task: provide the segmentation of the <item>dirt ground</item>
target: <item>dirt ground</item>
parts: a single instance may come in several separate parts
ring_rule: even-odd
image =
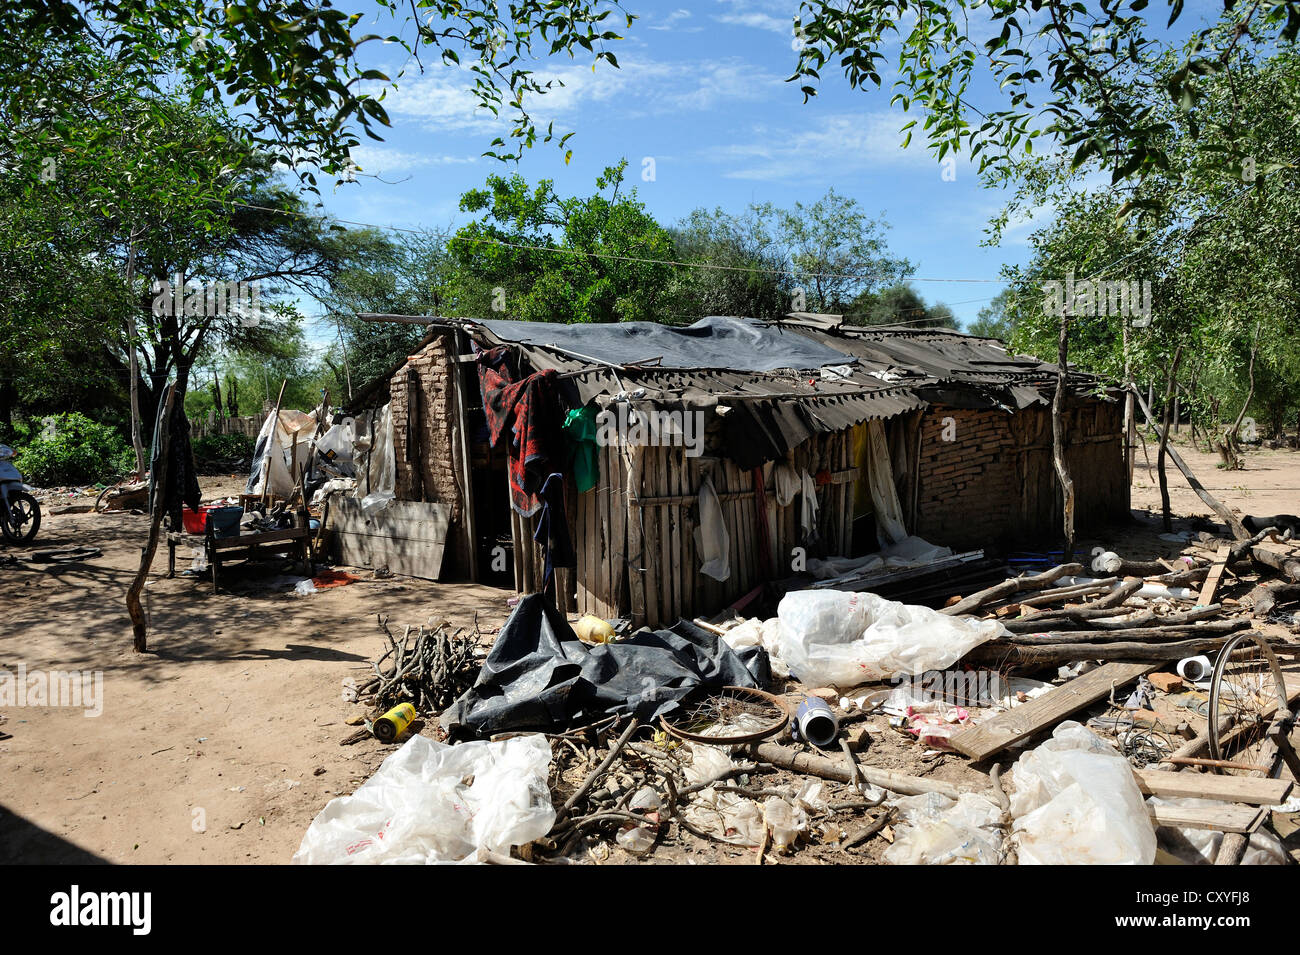
[[[265,568],[232,580],[232,591],[213,595],[209,579],[181,576],[191,559],[183,547],[178,554],[178,576],[167,580],[165,547],[156,560],[146,599],[151,621],[149,654],[134,654],[124,600],[147,530],[146,517],[125,513],[63,513],[50,501],[37,543],[41,547],[92,545],[103,555],[75,565],[0,564],[0,671],[101,671],[102,715],[90,716],[77,707],[15,707],[0,710],[0,862],[221,863],[286,863],[313,817],[333,796],[353,791],[392,750],[372,740],[341,747],[338,742],[355,730],[343,722],[354,707],[343,698],[343,680],[359,673],[382,647],[374,614],[386,613],[395,624],[422,622],[434,613],[471,628],[476,610],[483,633],[493,634],[509,613],[509,591],[467,584],[441,584],[405,578],[371,579],[305,596],[293,593],[291,575],[268,587]],[[1295,513],[1300,496],[1300,454],[1286,451],[1251,452],[1243,472],[1218,471],[1213,456],[1181,448],[1201,480],[1235,511],[1254,514]],[[1159,540],[1159,491],[1139,457],[1132,501],[1138,522],[1081,547],[1107,546],[1136,559],[1177,554],[1181,544]],[[929,756],[887,729],[875,737],[866,763],[959,781],[973,773],[957,755]],[[656,861],[733,862],[752,860],[753,851],[699,844],[665,848]],[[1210,512],[1171,467],[1171,501],[1181,529]],[[846,857],[812,846],[797,861],[874,861],[883,847],[877,838]],[[205,498],[234,490],[231,479],[204,479]]]

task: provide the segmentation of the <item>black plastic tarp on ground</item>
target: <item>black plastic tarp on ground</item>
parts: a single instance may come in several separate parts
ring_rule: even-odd
[[[619,642],[589,646],[579,641],[567,621],[538,594],[524,596],[500,632],[474,686],[441,716],[441,726],[454,737],[482,737],[509,730],[569,728],[615,714],[630,714],[648,722],[674,710],[687,696],[726,686],[762,687],[770,681],[767,654],[760,648],[749,648],[743,655],[731,650],[717,635],[683,620],[667,630],[642,630]]]

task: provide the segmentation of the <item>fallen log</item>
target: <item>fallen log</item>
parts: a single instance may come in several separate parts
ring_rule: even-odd
[[[1250,627],[1250,622],[1246,617],[1163,626],[1102,630],[1059,630],[1044,632],[1014,634],[1008,638],[1001,638],[1005,642],[1020,645],[1051,645],[1073,642],[1095,642],[1110,643],[1128,640],[1135,641],[1153,641],[1185,639],[1194,634],[1205,635],[1217,635],[1231,633]]]
[[[1072,598],[1088,596],[1099,593],[1108,593],[1119,583],[1119,579],[1115,577],[1097,579],[1087,583],[1046,590],[1019,601],[1022,606],[1034,607]]]
[[[1088,602],[1083,606],[1093,609],[1108,609],[1121,606],[1128,598],[1143,587],[1144,581],[1141,577],[1133,576],[1125,579],[1121,585],[1110,592]]]
[[[959,615],[969,613],[987,604],[998,601],[1017,593],[1043,589],[1062,576],[1078,574],[1083,571],[1082,565],[1077,563],[1062,564],[1040,574],[1009,579],[966,597],[949,607],[944,608],[941,612],[948,615]]]
[[[1084,660],[1162,662],[1219,650],[1229,638],[1228,636],[1201,639],[1172,641],[1165,643],[1144,643],[1127,641],[1111,643],[1056,643],[1039,646],[1024,645],[1000,641],[991,641],[974,648],[961,659],[966,663],[990,667],[1009,666],[1057,666]]]
[[[1085,623],[1087,627],[1112,631],[1143,627],[1151,624],[1172,626],[1215,617],[1223,610],[1222,605],[1218,603],[1164,615],[1159,615],[1152,611],[1136,611],[1131,608],[1116,608],[1102,612],[1069,609],[1061,611],[1049,612],[1042,618],[1029,617],[1003,623],[1004,627],[1013,633],[1030,633],[1055,632],[1067,629],[1067,624]]]
[[[1300,599],[1300,584],[1286,581],[1275,581],[1270,583],[1257,585],[1242,599],[1242,603],[1256,615],[1261,616],[1271,613],[1280,602]]]
[[[852,773],[845,763],[775,743],[766,742],[753,745],[750,749],[756,758],[790,771],[819,777],[848,784],[853,783]],[[939,780],[912,776],[875,767],[859,765],[857,770],[868,783],[904,795],[915,795],[934,792],[956,799],[966,790],[951,783]]]

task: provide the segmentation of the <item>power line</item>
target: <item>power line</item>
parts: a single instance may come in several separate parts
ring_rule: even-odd
[[[749,273],[794,276],[810,278],[844,278],[862,281],[888,279],[890,275],[858,275],[849,273],[821,272],[741,266],[619,255],[611,253],[574,250],[551,246],[534,246],[497,239],[452,236],[446,241],[490,245],[522,251],[531,251],[645,264]],[[232,204],[243,208],[340,223],[359,227],[421,235],[428,234],[425,230],[369,223],[233,201]],[[939,277],[905,277],[903,281],[912,282],[1007,285],[1003,279]]]

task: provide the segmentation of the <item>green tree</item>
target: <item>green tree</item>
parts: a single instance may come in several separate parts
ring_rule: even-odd
[[[626,161],[606,169],[596,181],[597,193],[588,197],[561,197],[549,179],[530,187],[521,176],[489,176],[485,188],[468,191],[461,199],[461,210],[481,216],[457,230],[447,243],[452,270],[450,297],[459,314],[546,321],[584,322],[653,321],[662,313],[672,272],[673,238],[645,209],[634,189],[622,191]]]
[[[1183,0],[1167,0],[1168,14],[1145,15],[1148,0],[1103,0],[1099,4],[1054,0],[853,0],[802,0],[794,26],[799,61],[791,80],[801,84],[806,98],[815,94],[824,69],[840,69],[852,87],[881,87],[883,74],[897,71],[892,104],[922,113],[901,126],[905,146],[917,130],[938,160],[965,149],[992,178],[1013,176],[1020,158],[1032,154],[1036,138],[1045,137],[1053,150],[1069,150],[1075,168],[1094,158],[1116,181],[1149,176],[1170,166],[1170,107],[1194,124],[1207,86],[1223,77],[1230,83],[1244,70],[1240,50],[1250,40],[1271,49],[1292,44],[1300,31],[1300,2],[1253,2],[1225,0],[1221,19],[1202,28],[1182,29]],[[1248,126],[1225,126],[1227,151],[1215,157],[1220,172],[1232,167],[1248,147]],[[1146,198],[1155,208],[1167,197],[1155,191]]]

